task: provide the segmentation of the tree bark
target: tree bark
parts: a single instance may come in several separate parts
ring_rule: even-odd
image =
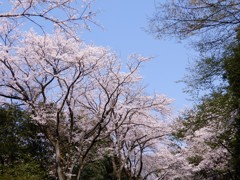
[[[64,176],[62,171],[61,162],[61,156],[60,151],[59,140],[57,140],[55,145],[56,159],[56,167],[57,175],[59,180],[64,180]]]

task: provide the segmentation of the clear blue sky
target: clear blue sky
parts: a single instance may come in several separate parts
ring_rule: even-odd
[[[156,40],[142,29],[147,27],[147,18],[153,14],[154,10],[154,0],[97,0],[93,6],[94,10],[100,11],[96,17],[96,20],[105,28],[103,29],[93,25],[90,33],[86,31],[80,36],[84,41],[98,45],[109,47],[119,55],[121,59],[125,60],[129,54],[138,53],[147,56],[156,56],[151,62],[147,62],[141,69],[141,73],[144,82],[147,86],[147,93],[151,93],[155,92],[164,94],[171,98],[175,99],[174,105],[179,109],[191,104],[191,102],[187,101],[188,96],[182,92],[184,85],[180,83],[176,83],[176,81],[180,80],[186,72],[185,69],[191,56],[194,52],[189,49],[183,44],[173,40]]]
[[[92,32],[85,31],[81,34],[81,38],[88,43],[92,43],[96,45],[109,47],[118,54],[124,62],[131,53],[138,53],[145,56],[154,56],[155,58],[151,61],[146,63],[141,70],[141,74],[143,77],[143,83],[147,85],[147,93],[152,94],[153,92],[164,94],[171,98],[175,99],[174,105],[179,109],[191,104],[191,102],[187,101],[188,96],[182,92],[184,85],[180,83],[176,83],[176,81],[180,80],[186,72],[185,69],[191,56],[194,52],[184,46],[184,44],[177,43],[177,41],[167,39],[165,40],[156,40],[151,35],[144,31],[144,28],[147,28],[147,17],[151,16],[154,12],[155,1],[165,1],[163,0],[96,0],[92,6],[93,11],[99,11],[95,20],[105,28],[103,29],[95,25],[91,24]],[[2,7],[6,11],[6,6]]]

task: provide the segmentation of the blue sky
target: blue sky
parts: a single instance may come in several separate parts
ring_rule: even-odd
[[[151,93],[155,92],[164,94],[171,98],[175,99],[175,105],[178,110],[186,106],[190,106],[192,102],[185,100],[189,97],[182,92],[184,85],[180,83],[176,83],[176,81],[180,80],[186,72],[185,69],[187,66],[189,60],[194,53],[182,43],[179,43],[175,40],[165,39],[167,40],[157,40],[152,36],[143,30],[147,27],[147,18],[153,14],[154,10],[154,0],[99,0],[94,3],[93,9],[99,11],[95,20],[105,28],[103,29],[93,25],[90,33],[86,31],[80,36],[84,41],[98,45],[109,47],[119,55],[121,59],[125,60],[129,54],[136,53],[146,56],[154,56],[155,58],[151,61],[146,63],[141,70],[141,74],[144,78],[143,81],[147,86],[147,93]]]
[[[167,38],[164,40],[158,40],[143,30],[147,27],[147,18],[154,13],[154,9],[155,1],[164,1],[162,0],[96,0],[93,5],[92,10],[98,12],[95,20],[105,28],[101,28],[93,24],[90,24],[91,28],[91,32],[86,30],[80,35],[81,39],[88,43],[92,43],[96,45],[110,47],[124,62],[130,54],[137,53],[149,57],[155,57],[153,60],[144,64],[141,70],[141,74],[143,78],[143,84],[147,85],[147,93],[151,94],[155,92],[157,93],[164,94],[175,100],[174,104],[178,110],[186,106],[191,106],[192,102],[185,100],[189,97],[182,92],[184,87],[183,83],[176,83],[176,81],[180,80],[186,72],[185,69],[187,66],[188,62],[195,53],[191,49],[186,47],[186,44],[178,43],[177,40],[171,40]],[[6,12],[5,6],[0,8],[3,8]],[[26,24],[27,29],[30,24]],[[45,24],[46,28],[49,25]]]

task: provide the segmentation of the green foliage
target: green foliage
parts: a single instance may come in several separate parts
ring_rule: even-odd
[[[97,180],[101,180],[110,179],[108,180],[114,179],[113,175],[113,171],[112,167],[111,158],[106,156],[107,157],[103,157],[103,158],[88,164],[84,167],[82,175],[82,179]]]
[[[189,94],[195,99],[202,98],[202,96],[208,95],[212,93],[221,92],[226,92],[226,88],[228,85],[226,79],[222,77],[225,73],[224,64],[223,60],[218,58],[213,56],[214,57],[207,58],[209,57],[203,57],[198,60],[197,60],[187,68],[188,73],[180,82],[186,83],[185,84],[187,85],[184,91]]]
[[[240,180],[240,42],[237,38],[238,43],[234,42],[221,56],[201,59],[202,60],[196,62],[195,66],[191,67],[192,72],[183,80],[188,86],[188,92],[192,93],[193,91],[199,92],[204,89],[207,95],[201,96],[201,100],[196,107],[183,116],[183,127],[178,131],[178,136],[183,137],[188,130],[195,131],[201,128],[206,127],[213,123],[218,124],[220,132],[216,131],[217,137],[212,141],[206,142],[210,148],[214,148],[220,145],[227,149],[230,153],[232,157],[229,163],[235,173],[235,178]]]
[[[180,128],[175,132],[175,136],[181,138],[185,137],[185,133],[190,129],[192,133],[200,129],[209,125],[209,123],[214,122],[222,121],[222,123],[228,124],[229,122],[229,118],[232,112],[235,108],[233,105],[234,100],[232,96],[229,94],[227,94],[219,92],[214,92],[216,93],[213,93],[209,96],[202,98],[201,103],[197,105],[193,108],[183,113],[181,117],[180,118],[181,123],[183,124],[182,128]]]
[[[233,151],[233,155],[232,162],[234,166],[235,172],[235,176],[240,179],[240,42],[238,38],[238,44],[231,49],[232,54],[230,56],[226,57],[224,63],[224,67],[226,71],[225,78],[228,80],[229,84],[229,90],[233,95],[235,99],[234,104],[236,110],[235,110],[233,114],[235,121],[235,123],[236,131],[234,140],[232,142],[232,146],[234,147]]]
[[[51,179],[49,171],[53,170],[54,171],[50,165],[52,164],[53,150],[50,144],[41,132],[41,129],[35,124],[31,120],[27,113],[15,106],[7,105],[0,108],[0,177],[1,180],[36,180]],[[116,179],[113,171],[112,158],[108,155],[99,158],[97,153],[100,148],[109,147],[110,140],[107,139],[97,142],[90,152],[89,156],[86,160],[86,164],[83,169],[81,175],[81,179],[95,180]],[[122,175],[122,179],[128,179],[128,174],[124,168]],[[68,150],[67,148],[63,150],[67,154]],[[63,139],[62,143],[67,142]],[[78,167],[76,167],[76,174]]]
[[[49,149],[48,141],[40,134],[39,129],[36,125],[32,123],[30,119],[26,113],[17,107],[15,106],[6,105],[6,106],[0,108],[0,172],[0,179],[43,179],[47,177],[48,172],[48,164],[50,160],[51,149]]]
[[[201,156],[197,155],[190,157],[188,157],[188,159],[189,163],[195,165],[196,166],[201,162],[203,158]]]
[[[230,89],[234,96],[239,100],[240,98],[240,62],[240,44],[238,45],[232,49],[233,53],[233,54],[225,59],[224,64],[224,68],[226,72],[225,77],[228,81],[230,86]],[[238,104],[240,104],[240,101],[238,101]]]
[[[29,163],[20,163],[13,166],[3,167],[0,175],[0,179],[3,180],[39,180],[46,179],[46,173],[40,166],[40,165],[35,162],[31,162]]]

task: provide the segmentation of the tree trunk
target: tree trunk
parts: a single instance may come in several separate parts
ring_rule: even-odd
[[[81,173],[83,169],[83,163],[82,161],[78,171],[77,180],[80,180],[81,178]]]
[[[60,151],[59,142],[58,139],[55,146],[56,158],[56,167],[57,175],[59,180],[64,180],[64,176],[62,171],[61,162],[61,156]]]

